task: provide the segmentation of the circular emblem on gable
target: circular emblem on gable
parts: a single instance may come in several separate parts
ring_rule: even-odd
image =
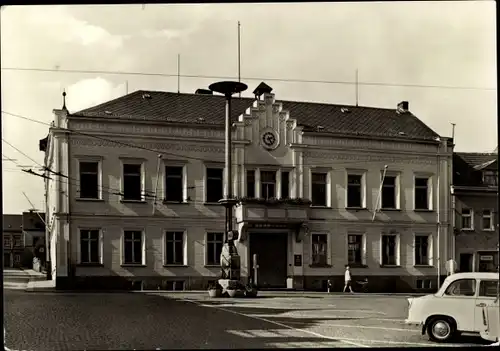
[[[261,134],[260,141],[263,147],[267,149],[274,149],[278,146],[279,142],[277,133],[272,129],[267,129],[261,132]]]

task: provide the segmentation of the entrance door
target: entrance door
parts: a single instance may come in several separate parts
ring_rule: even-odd
[[[253,255],[257,254],[258,273],[257,280],[257,285],[261,288],[286,288],[288,248],[288,233],[250,233],[250,258],[251,266],[253,269]],[[254,273],[252,268],[252,277]]]
[[[460,272],[472,272],[473,266],[473,254],[471,253],[461,253],[460,256],[459,260],[460,260],[459,264],[459,268]]]

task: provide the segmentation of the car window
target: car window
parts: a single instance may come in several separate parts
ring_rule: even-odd
[[[479,292],[479,296],[484,297],[496,297],[497,295],[497,289],[498,281],[492,280],[486,280],[480,282]]]
[[[445,295],[452,296],[473,296],[475,295],[476,287],[476,280],[474,279],[462,279],[454,282],[449,285],[445,292]]]

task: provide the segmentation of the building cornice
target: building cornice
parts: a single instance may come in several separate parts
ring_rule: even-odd
[[[464,194],[472,195],[473,194],[478,194],[497,195],[498,193],[498,187],[493,187],[471,186],[460,186],[452,185],[451,188],[451,192],[453,195]]]

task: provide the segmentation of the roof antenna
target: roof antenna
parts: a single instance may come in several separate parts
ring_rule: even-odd
[[[178,93],[180,93],[180,54],[178,54],[177,61],[177,81],[178,89]]]
[[[67,95],[65,91],[65,89],[64,89],[62,94],[63,98],[63,105],[62,109],[63,109],[67,110],[66,105],[66,95]]]
[[[355,87],[356,103],[356,107],[358,107],[359,92],[358,83],[358,69],[356,69],[355,82]]]

